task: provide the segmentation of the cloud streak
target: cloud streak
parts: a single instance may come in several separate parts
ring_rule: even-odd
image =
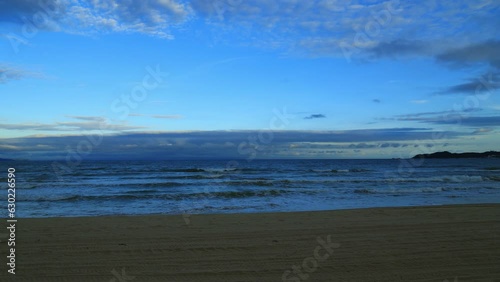
[[[21,0],[17,1],[0,1],[0,22],[7,22],[49,30],[59,30],[71,33],[84,34],[116,32],[127,33],[135,32],[168,39],[172,38],[169,28],[186,20],[191,12],[189,6],[180,1],[172,0],[146,0],[142,1],[126,0],[110,0],[94,1],[76,0],[72,1],[52,0]]]
[[[0,64],[0,83],[7,83],[12,81],[24,79],[29,78],[40,78],[44,77],[41,74],[29,71],[26,70],[18,67],[8,66],[10,65],[4,65]]]
[[[77,1],[79,3],[68,8],[68,17],[65,22],[73,23],[72,27],[80,29],[83,27],[88,32],[110,31],[117,32],[136,32],[162,38],[171,39],[172,37],[169,31],[170,26],[180,23],[186,20],[189,13],[188,6],[179,1],[173,0],[146,0],[142,1],[124,0],[106,0],[102,1],[92,1],[89,6],[85,5],[83,1]]]
[[[437,61],[443,63],[448,64],[454,67],[465,67],[480,63],[486,63],[490,65],[495,68],[500,68],[500,40],[489,40],[483,42],[467,45],[459,48],[455,48],[447,50],[447,51],[436,56]]]
[[[323,114],[313,114],[311,115],[303,118],[307,120],[316,119],[326,118],[327,117]]]
[[[294,152],[301,151],[306,158],[309,152],[297,149],[308,145],[311,149],[318,148],[348,148],[346,144],[356,143],[360,144],[374,142],[382,144],[406,144],[410,142],[431,141],[434,135],[439,133],[451,140],[468,134],[464,133],[444,131],[438,132],[423,128],[388,128],[384,129],[351,130],[341,131],[267,131],[200,131],[178,132],[138,133],[127,133],[108,135],[103,136],[102,143],[92,148],[93,155],[88,158],[93,159],[168,159],[191,158],[232,158],[243,159],[248,157],[256,151],[261,158],[271,158],[279,156],[292,156]],[[2,148],[0,154],[6,157],[16,157],[19,151],[30,152],[36,157],[42,159],[63,159],[67,153],[64,149],[68,146],[77,147],[80,142],[87,140],[87,136],[54,136],[1,139]],[[264,134],[268,138],[272,135],[271,142],[264,143],[259,141]],[[393,148],[397,145],[376,145],[381,148]]]
[[[151,117],[158,119],[181,119],[184,117],[180,115],[154,115]]]
[[[436,94],[444,95],[449,94],[464,94],[468,95],[473,94],[480,94],[486,92],[491,92],[500,89],[500,80],[496,77],[500,77],[496,74],[494,74],[495,80],[486,80],[487,75],[479,77],[480,78],[471,79],[467,82],[451,86],[446,89],[442,91],[437,92]],[[492,77],[494,76],[489,76]]]
[[[131,126],[125,123],[113,124],[103,117],[79,116],[66,116],[69,118],[78,120],[77,121],[57,122],[52,124],[34,123],[28,123],[6,124],[0,123],[0,129],[9,130],[24,130],[39,131],[52,132],[50,131],[59,132],[70,132],[93,131],[103,131],[108,132],[113,131],[118,132],[130,130],[145,129],[145,127],[137,126]]]
[[[16,24],[33,26],[34,24],[39,29],[57,30],[58,26],[57,21],[61,20],[66,14],[69,2],[58,0],[44,0],[40,1],[36,0],[18,0],[14,1],[0,1],[0,22],[7,22]]]
[[[461,112],[449,110],[451,111],[433,112],[419,113],[415,114],[401,115],[395,117],[394,119],[398,121],[408,121],[431,124],[444,125],[451,125],[469,127],[475,127],[479,128],[486,127],[500,127],[500,116],[471,116],[470,113],[479,110],[463,111]]]
[[[304,1],[277,0],[273,1],[261,0],[193,0],[189,1],[173,0],[110,0],[93,1],[76,0],[72,1],[48,0],[0,1],[0,21],[26,24],[24,18],[33,21],[33,16],[37,13],[44,13],[48,15],[48,21],[56,22],[59,30],[75,33],[135,32],[162,38],[172,38],[171,30],[179,28],[185,23],[203,20],[214,28],[215,36],[220,32],[225,33],[229,32],[244,42],[248,42],[248,38],[253,38],[254,44],[289,49],[303,50],[316,55],[343,55],[342,44],[346,44],[365,55],[377,57],[394,57],[412,55],[428,55],[454,47],[486,41],[484,46],[473,46],[462,52],[493,51],[497,43],[487,41],[497,36],[496,29],[500,23],[495,12],[500,6],[499,1],[442,1],[438,4],[432,0],[413,2],[393,0],[370,1],[356,0],[338,1],[326,0]],[[462,56],[458,49],[453,53],[443,53],[438,59],[447,60]],[[422,29],[421,26],[432,26],[432,29]]]

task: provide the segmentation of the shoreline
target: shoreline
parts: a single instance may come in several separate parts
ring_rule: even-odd
[[[406,281],[455,281],[494,281],[500,277],[500,204],[468,204],[461,205],[417,206],[378,208],[347,209],[328,211],[218,214],[192,214],[187,224],[182,215],[149,215],[37,218],[18,218],[16,229],[16,257],[18,261],[15,275],[7,274],[5,254],[0,261],[4,267],[0,271],[0,278],[8,282],[36,277],[36,281],[166,281]],[[6,244],[5,238],[1,238],[0,244]]]
[[[331,212],[341,211],[377,209],[403,209],[443,207],[464,206],[479,206],[498,205],[500,208],[500,201],[492,201],[490,202],[466,203],[460,203],[428,205],[412,205],[390,206],[359,207],[352,207],[332,209],[316,210],[281,211],[256,211],[236,212],[192,213],[162,213],[140,214],[115,214],[93,215],[71,216],[59,216],[37,217],[15,217],[18,219],[43,219],[74,218],[72,219],[91,218],[116,217],[182,217],[186,214],[188,217],[195,216],[200,216],[235,215],[258,214],[278,214],[301,213]],[[2,218],[5,220],[8,218]]]

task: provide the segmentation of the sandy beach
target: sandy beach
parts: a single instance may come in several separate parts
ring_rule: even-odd
[[[5,235],[1,239],[3,269],[0,274],[0,281],[382,281],[500,281],[500,205],[475,205],[367,209],[311,212],[250,214],[193,215],[186,219],[181,216],[123,216],[67,218],[19,219],[16,226],[16,275],[7,274],[6,257],[7,244]]]

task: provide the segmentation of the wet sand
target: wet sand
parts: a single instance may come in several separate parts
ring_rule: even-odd
[[[500,204],[395,208],[385,208],[289,213],[203,215],[185,217],[178,215],[89,217],[73,218],[18,219],[16,226],[16,275],[7,274],[7,247],[5,226],[1,240],[2,252],[0,281],[252,281],[451,281],[500,281]]]

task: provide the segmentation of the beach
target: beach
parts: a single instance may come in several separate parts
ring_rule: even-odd
[[[440,281],[500,281],[500,205],[496,204],[416,207],[359,209],[309,212],[194,215],[187,217],[175,215],[119,216],[40,218],[19,218],[16,227],[16,275],[7,273],[6,256],[2,255],[3,270],[0,274],[0,280],[7,281]],[[6,249],[6,237],[2,237],[2,249]]]

